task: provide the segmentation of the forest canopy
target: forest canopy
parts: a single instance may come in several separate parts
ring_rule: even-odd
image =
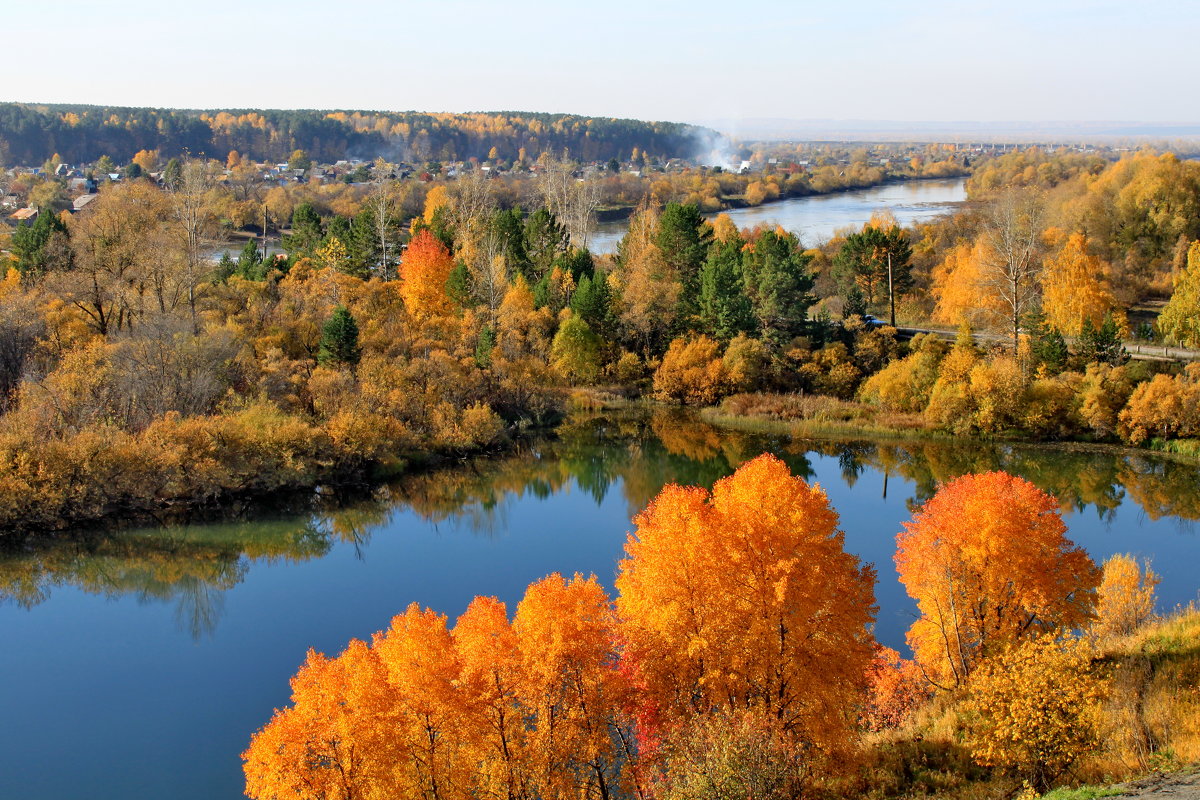
[[[157,150],[166,158],[187,154],[223,158],[232,149],[251,159],[284,161],[298,148],[317,160],[327,162],[354,157],[370,160],[380,156],[393,160],[456,160],[498,158],[510,160],[547,151],[567,152],[574,158],[589,161],[629,158],[634,150],[658,158],[689,157],[717,133],[699,127],[677,123],[588,117],[565,114],[515,112],[445,113],[290,110],[188,110],[47,104],[0,103],[0,141],[6,142],[9,162],[38,165],[56,154],[69,163],[94,161],[105,155],[123,164],[140,150]]]

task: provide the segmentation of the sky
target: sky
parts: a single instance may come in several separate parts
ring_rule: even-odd
[[[1200,75],[1194,36],[1200,25],[1198,0],[1069,0],[955,1],[774,0],[607,0],[587,3],[541,0],[322,0],[208,0],[204,2],[59,0],[46,3],[0,0],[7,77],[0,100],[194,108],[297,108],[446,111],[523,110],[697,122],[766,118],[923,121],[1088,121],[1197,122],[1200,116],[1192,97]]]

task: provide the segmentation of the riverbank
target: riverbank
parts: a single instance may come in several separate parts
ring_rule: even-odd
[[[919,415],[883,411],[876,406],[817,395],[756,394],[731,396],[720,405],[699,410],[698,415],[703,421],[718,427],[749,433],[778,434],[800,439],[829,440],[853,439],[928,442],[966,441],[1050,448],[1061,451],[1121,455],[1151,455],[1190,465],[1200,465],[1200,440],[1150,440],[1144,448],[1116,442],[1074,439],[1040,439],[1027,433],[1012,431],[996,435],[978,436],[951,433],[937,428]]]
[[[562,420],[556,413],[540,426],[530,423],[505,425],[489,408],[466,408],[447,430],[419,447],[404,428],[393,430],[376,418],[349,419],[336,417],[323,423],[284,412],[268,404],[256,404],[232,413],[186,418],[168,415],[137,434],[110,428],[87,430],[66,439],[36,443],[0,438],[0,541],[53,532],[56,536],[149,523],[160,524],[228,517],[228,510],[276,504],[294,506],[321,492],[359,492],[415,470],[426,469],[474,455],[503,452],[528,435]]]

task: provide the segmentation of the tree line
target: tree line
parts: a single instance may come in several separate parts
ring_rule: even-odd
[[[685,124],[524,112],[446,113],[283,110],[184,110],[77,105],[0,103],[0,163],[41,164],[57,154],[69,163],[91,163],[106,155],[124,164],[140,150],[158,151],[166,158],[188,155],[224,158],[231,149],[256,160],[283,162],[298,148],[325,164],[355,156],[369,161],[382,155],[394,161],[452,161],[533,158],[546,151],[588,161],[626,160],[639,153],[661,159],[692,157],[702,141],[717,137],[714,132]]]

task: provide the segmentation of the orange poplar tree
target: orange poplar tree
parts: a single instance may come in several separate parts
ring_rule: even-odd
[[[452,307],[446,284],[454,265],[453,259],[448,249],[427,229],[423,229],[414,236],[400,265],[401,294],[408,311],[415,316],[434,316],[447,313]]]
[[[365,643],[356,640],[334,660],[310,650],[305,662],[292,681],[292,707],[276,711],[271,721],[255,734],[243,755],[247,796],[252,798],[323,797],[332,800],[356,800],[370,795],[371,787],[390,782],[393,761],[399,756],[393,740],[379,723],[381,709],[391,703],[384,671],[374,652]]]
[[[397,796],[439,798],[470,796],[468,789],[474,768],[462,731],[469,728],[471,715],[461,683],[462,666],[446,623],[446,618],[428,609],[422,610],[414,603],[401,615],[395,617],[388,631],[374,635],[372,646],[385,670],[393,702],[391,712],[384,717],[394,717],[391,733],[399,747],[398,779],[393,785]]]
[[[628,743],[629,733],[619,714],[624,693],[613,646],[613,613],[611,601],[594,576],[585,579],[577,574],[570,582],[556,573],[531,585],[518,606],[513,626],[522,660],[518,693],[528,726],[527,735],[532,757],[534,797],[611,797],[618,787],[621,759],[631,751],[617,742]]]
[[[775,456],[764,455],[748,462],[711,490],[668,486],[635,520],[636,532],[629,537],[617,580],[619,627],[626,654],[649,705],[661,713],[665,723],[678,725],[697,715],[740,709],[758,710],[792,740],[808,743],[829,754],[848,744],[854,725],[853,712],[863,697],[866,670],[872,659],[873,641],[868,627],[874,619],[873,570],[845,551],[837,517],[822,490],[791,474],[787,466]]]
[[[896,564],[908,594],[916,600],[920,615],[908,631],[908,640],[923,671],[938,687],[965,683],[979,660],[1000,647],[1037,635],[1076,629],[1092,619],[1100,573],[1088,555],[1065,536],[1066,528],[1055,499],[1024,479],[1001,472],[964,475],[946,484],[916,512],[897,538]]]

